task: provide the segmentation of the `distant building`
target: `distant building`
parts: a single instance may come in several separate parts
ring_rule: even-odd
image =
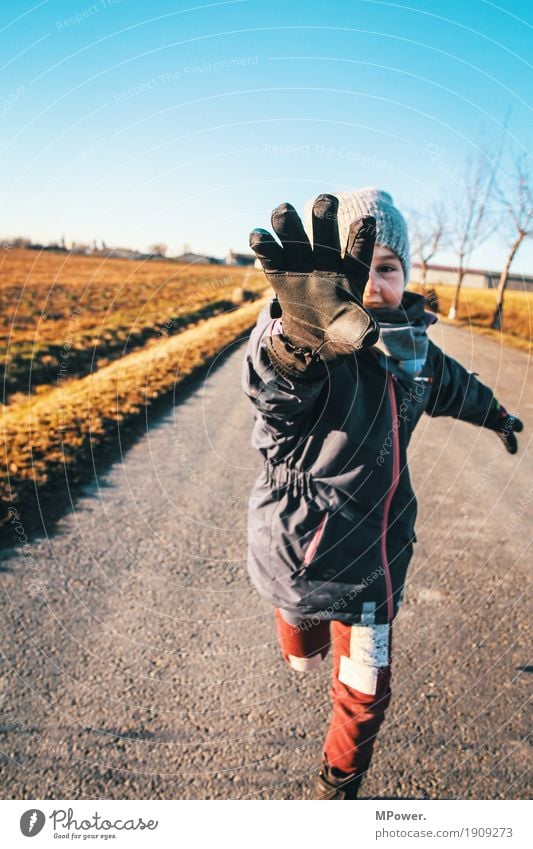
[[[497,287],[501,272],[470,268],[465,271],[462,284],[466,288],[488,289]],[[441,265],[431,264],[427,266],[426,284],[456,284],[458,271],[456,267]],[[533,276],[514,273],[510,273],[507,285],[508,289],[527,291],[533,291]],[[410,282],[419,284],[422,280],[422,269],[420,263],[413,263]]]
[[[190,264],[221,264],[221,260],[217,258],[209,256],[196,254],[192,252],[188,252],[172,258],[175,261]]]
[[[255,255],[246,254],[235,252],[230,249],[226,257],[226,265],[249,266],[253,266],[255,259]]]
[[[90,255],[93,251],[93,250],[89,244],[78,242],[74,242],[72,246],[71,252],[74,254]],[[54,244],[49,247],[53,250],[56,249],[60,246]]]
[[[122,248],[111,248],[102,253],[108,258],[116,258],[132,260],[137,260],[145,258],[146,254],[127,248]],[[98,252],[94,251],[89,253],[95,254]]]

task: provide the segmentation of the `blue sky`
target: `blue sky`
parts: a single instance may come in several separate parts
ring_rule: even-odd
[[[157,241],[167,242],[172,254],[188,244],[192,250],[223,256],[229,248],[248,251],[248,231],[255,226],[269,226],[270,209],[287,199],[300,209],[316,193],[375,185],[390,191],[400,209],[420,210],[439,197],[452,209],[466,157],[487,142],[505,140],[507,153],[499,177],[504,185],[512,155],[531,146],[531,119],[533,6],[524,0],[476,1],[407,0],[405,4],[372,0],[301,2],[250,0],[212,3],[130,0],[14,0],[0,10],[2,151],[3,170],[0,236],[29,235],[37,240],[102,238],[109,244],[144,248]],[[494,236],[475,253],[471,264],[499,269],[507,248],[504,237]],[[533,274],[533,246],[530,241],[517,257],[514,269]],[[440,262],[453,261],[452,251],[439,255]]]

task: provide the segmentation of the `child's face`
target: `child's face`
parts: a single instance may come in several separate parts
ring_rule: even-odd
[[[384,245],[376,244],[374,250],[370,270],[369,278],[363,294],[363,305],[374,308],[385,307],[394,308],[400,305],[404,289],[404,274],[402,265],[400,260],[392,250]]]

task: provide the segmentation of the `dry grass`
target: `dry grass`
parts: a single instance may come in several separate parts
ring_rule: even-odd
[[[5,507],[21,505],[33,492],[43,490],[67,471],[69,484],[86,480],[99,450],[117,437],[117,422],[122,426],[158,399],[169,394],[174,387],[252,327],[265,298],[204,322],[171,338],[165,338],[102,368],[84,378],[66,381],[58,387],[5,408],[1,418],[4,447],[4,462],[10,474],[0,484],[0,498]]]
[[[479,290],[467,288],[462,289],[458,318],[452,321],[446,318],[454,293],[454,287],[450,285],[430,285],[439,296],[440,314],[443,319],[456,326],[468,326],[485,335],[493,338],[497,341],[525,351],[531,351],[531,344],[533,337],[533,292],[510,290],[505,293],[503,332],[492,330],[490,326],[495,308],[496,293],[492,290]],[[420,287],[411,284],[409,288],[414,291],[420,291]]]
[[[29,521],[36,498],[59,493],[61,478],[67,478],[69,487],[94,475],[93,467],[135,433],[134,420],[255,324],[262,301],[234,308],[231,300],[235,289],[244,286],[253,298],[259,298],[267,287],[262,273],[242,268],[213,265],[193,266],[165,261],[137,262],[22,250],[0,251],[0,336],[6,350],[4,396],[9,402],[0,414],[3,437],[4,476],[0,483],[0,527],[5,520],[6,507],[24,508]]]
[[[202,319],[223,313],[230,307],[232,291],[245,283],[247,290],[260,293],[265,287],[263,274],[241,268],[215,265],[193,266],[167,261],[135,261],[77,256],[25,250],[0,251],[0,339],[5,352],[4,400],[19,401],[13,394],[43,391],[63,377],[62,370],[71,378],[84,376],[146,344],[149,340],[178,333]]]

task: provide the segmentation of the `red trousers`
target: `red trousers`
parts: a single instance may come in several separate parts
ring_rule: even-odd
[[[338,621],[324,622],[316,620],[308,620],[295,626],[287,622],[277,608],[275,614],[278,637],[282,654],[291,667],[302,672],[317,666],[326,655],[331,645],[333,656],[333,670],[330,694],[332,705],[332,715],[323,750],[323,760],[340,776],[364,773],[369,767],[375,740],[391,698],[390,682],[391,678],[391,626],[377,626],[377,630],[388,631],[387,646],[382,644],[377,668],[365,645],[366,635],[372,639],[372,634],[362,634],[362,625],[350,626]],[[352,684],[362,688],[357,690]]]

